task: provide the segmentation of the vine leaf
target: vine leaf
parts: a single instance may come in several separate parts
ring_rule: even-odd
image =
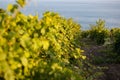
[[[24,7],[26,3],[25,0],[17,0],[16,2],[22,7]]]

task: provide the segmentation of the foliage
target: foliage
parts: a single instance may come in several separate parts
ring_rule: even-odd
[[[112,29],[111,30],[111,38],[113,42],[114,47],[113,45],[113,47],[115,52],[117,52],[120,56],[120,28],[114,28]]]
[[[89,30],[83,30],[85,31],[81,31],[81,37],[84,38],[88,38],[90,33]]]
[[[91,39],[95,41],[96,41],[97,44],[104,44],[105,40],[105,38],[107,38],[109,34],[108,35],[108,31],[105,27],[105,21],[104,21],[100,19],[97,21],[96,20],[96,25],[91,25],[90,34],[89,36],[90,38]]]
[[[0,79],[4,78],[6,80],[64,80],[84,80],[86,79],[84,75],[81,75],[84,73],[82,69],[83,64],[82,63],[85,58],[81,53],[84,51],[77,47],[76,40],[80,31],[80,25],[76,23],[71,19],[66,19],[60,16],[59,14],[51,12],[47,12],[43,14],[43,18],[39,20],[37,15],[35,16],[29,15],[27,16],[23,14],[19,11],[19,5],[20,5],[22,8],[25,4],[24,0],[18,0],[17,2],[18,4],[12,5],[8,5],[8,8],[6,12],[0,13]]]
[[[120,28],[113,28],[110,30],[110,36],[111,34],[110,38],[111,36],[112,40],[117,40],[120,36]]]

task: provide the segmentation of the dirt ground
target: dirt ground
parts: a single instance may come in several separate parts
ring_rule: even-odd
[[[82,48],[85,52],[84,53],[87,57],[91,59],[91,58],[95,58],[91,56],[99,56],[104,57],[105,53],[102,53],[99,51],[108,50],[106,49],[110,50],[106,47],[108,46],[100,45],[96,45],[95,42],[90,40],[85,39],[81,41],[83,45]],[[103,72],[104,74],[97,79],[95,80],[120,80],[120,64],[116,63],[101,63],[97,66],[104,66],[108,68],[106,69],[104,69]]]
[[[120,80],[120,64],[107,64],[106,67],[107,65],[108,69],[104,71],[104,75],[103,75],[97,80]]]

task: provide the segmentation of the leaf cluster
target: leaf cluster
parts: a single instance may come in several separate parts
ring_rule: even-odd
[[[43,15],[42,19],[39,19],[37,15],[35,16],[29,15],[27,16],[18,11],[16,14],[17,7],[13,5],[9,5],[7,10],[4,14],[0,14],[0,77],[5,79],[6,80],[57,80],[84,80],[85,78],[82,74],[82,69],[81,71],[82,66],[82,60],[86,59],[85,58],[81,53],[84,51],[80,49],[80,48],[75,45],[77,45],[75,41],[77,37],[80,32],[80,25],[75,22],[71,19],[66,19],[62,17],[57,13],[51,12],[45,12]],[[25,4],[24,0],[18,0],[17,2],[22,8]],[[80,67],[76,68],[75,67],[79,60],[81,61],[81,62],[79,62]],[[17,16],[13,17],[13,15],[14,14]]]
[[[96,20],[96,25],[91,25],[91,29],[89,31],[89,35],[90,39],[91,39],[95,41],[96,41],[97,44],[104,44],[105,43],[105,39],[109,36],[109,32],[105,27],[105,21],[100,19],[97,21]]]

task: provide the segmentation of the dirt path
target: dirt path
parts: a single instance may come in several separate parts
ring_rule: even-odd
[[[110,51],[111,50],[108,46],[102,45],[98,45],[94,43],[96,42],[87,39],[83,39],[82,41],[81,39],[82,45],[83,43],[82,49],[85,50],[84,54],[91,60],[93,60],[93,64],[97,65],[98,66],[107,67],[108,69],[103,70],[104,73],[105,74],[99,77],[101,78],[97,79],[95,80],[120,80],[120,64],[111,63],[107,63],[107,61],[106,63],[107,57],[105,57],[107,53],[103,51]],[[96,59],[96,60],[93,59],[97,58]],[[95,64],[98,63],[100,64]],[[97,62],[94,62],[95,61]]]

